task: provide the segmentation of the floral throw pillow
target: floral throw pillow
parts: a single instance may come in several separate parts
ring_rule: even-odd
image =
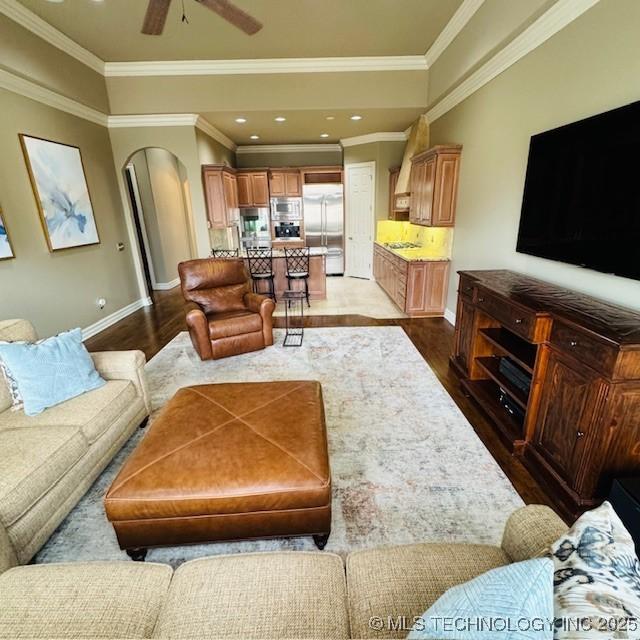
[[[8,389],[12,405],[11,410],[17,411],[23,408],[23,400],[19,391],[17,383],[2,360],[0,358],[0,379],[4,379]]]
[[[552,545],[550,553],[554,563],[554,594],[555,640],[621,639],[640,639],[640,564],[637,557],[633,540],[609,502],[604,502],[601,506],[582,515],[568,532]]]

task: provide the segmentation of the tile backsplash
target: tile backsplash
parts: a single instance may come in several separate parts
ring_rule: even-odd
[[[425,256],[432,256],[450,258],[453,238],[453,228],[447,227],[425,227],[401,221],[378,221],[377,226],[376,240],[381,243],[390,242],[410,242],[423,247]]]

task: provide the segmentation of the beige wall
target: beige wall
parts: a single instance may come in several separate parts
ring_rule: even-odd
[[[143,127],[117,128],[109,130],[113,149],[113,160],[116,168],[122,200],[130,216],[130,207],[123,177],[123,169],[134,153],[142,149],[154,147],[165,149],[177,157],[184,166],[183,182],[188,183],[188,199],[191,210],[191,229],[196,258],[210,255],[211,246],[207,221],[206,209],[201,174],[201,164],[196,137],[196,128],[188,126],[176,126],[172,127]]]
[[[8,71],[106,113],[109,109],[105,80],[103,76],[40,38],[0,13],[0,68]]]
[[[334,165],[342,165],[342,151],[339,150],[335,151],[288,152],[260,153],[237,153],[237,166],[241,168],[264,167],[296,167],[311,166]]]
[[[376,220],[384,220],[388,218],[389,180],[389,169],[401,165],[406,142],[378,142],[346,147],[344,151],[344,165],[363,162],[376,161],[376,181],[375,210]]]
[[[0,202],[11,238],[16,259],[0,261],[0,318],[23,317],[33,321],[40,335],[46,336],[74,326],[86,327],[140,298],[133,269],[131,250],[116,181],[109,135],[105,128],[45,106],[7,91],[0,90],[0,173],[2,180],[0,187]],[[101,244],[49,253],[17,134],[26,133],[80,147],[100,238]],[[107,299],[107,307],[100,311],[95,303],[100,296]],[[125,251],[118,252],[116,246],[119,241],[125,243]]]
[[[236,161],[235,152],[229,149],[216,140],[211,137],[200,130],[195,130],[198,155],[201,165],[214,164],[222,164],[232,167],[236,167]]]
[[[140,113],[168,113],[229,111],[244,110],[258,106],[260,110],[332,109],[358,109],[365,105],[370,109],[424,107],[427,103],[427,71],[395,71],[391,72],[359,72],[288,74],[240,75],[148,77],[113,77],[106,79],[113,114]]]
[[[486,0],[463,29],[429,69],[429,103],[432,104],[438,100],[449,90],[519,33],[544,11],[554,4],[557,0]]]
[[[189,216],[182,185],[180,164],[176,157],[164,149],[150,148],[135,154],[130,161],[134,166],[143,211],[144,223],[148,240],[154,280],[154,285],[167,285],[178,278],[177,264],[192,257],[189,234]]]
[[[635,281],[516,253],[515,249],[530,135],[635,101],[640,99],[640,39],[637,34],[640,21],[640,3],[635,0],[602,0],[598,4],[455,108],[431,124],[432,144],[454,142],[463,144],[456,226],[453,249],[453,265],[448,308],[455,310],[458,269],[506,268],[525,273],[640,310],[640,283]]]

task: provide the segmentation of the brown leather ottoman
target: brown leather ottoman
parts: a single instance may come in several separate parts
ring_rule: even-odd
[[[104,500],[107,517],[113,525],[120,545],[133,559],[144,559],[147,547],[225,540],[312,534],[319,549],[324,548],[330,533],[331,515],[331,485],[321,385],[311,381],[199,385],[180,389],[167,404],[114,480]]]

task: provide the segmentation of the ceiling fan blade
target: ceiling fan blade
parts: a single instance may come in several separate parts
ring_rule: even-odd
[[[171,0],[149,0],[141,32],[146,35],[161,35],[163,31],[167,17],[171,2]]]
[[[200,3],[216,13],[224,19],[247,34],[252,35],[258,32],[264,26],[260,22],[244,11],[233,4],[228,0],[196,0]]]

